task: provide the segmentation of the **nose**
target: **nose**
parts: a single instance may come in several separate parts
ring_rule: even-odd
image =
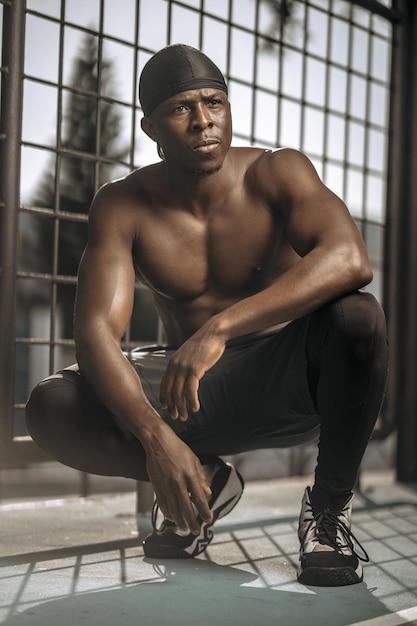
[[[203,130],[207,128],[211,128],[213,125],[213,123],[208,110],[204,104],[200,103],[195,106],[193,110],[192,125],[192,130]]]

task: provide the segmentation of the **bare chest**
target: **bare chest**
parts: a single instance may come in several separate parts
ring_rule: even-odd
[[[136,268],[140,279],[158,294],[177,300],[192,300],[211,293],[231,297],[243,297],[262,288],[275,273],[280,261],[283,234],[282,225],[267,207],[236,203],[224,207],[207,218],[200,218],[180,210],[174,210],[153,216],[142,224],[134,254]]]

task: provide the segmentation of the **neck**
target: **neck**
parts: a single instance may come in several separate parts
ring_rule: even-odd
[[[222,201],[235,182],[233,174],[233,170],[230,161],[227,157],[222,166],[212,170],[205,170],[183,171],[179,172],[177,168],[173,167],[166,163],[164,164],[165,168],[167,187],[170,195],[192,211],[198,213],[202,212],[207,213],[212,206],[218,206],[221,199]]]

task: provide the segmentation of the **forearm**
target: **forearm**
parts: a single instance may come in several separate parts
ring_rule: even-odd
[[[96,333],[94,341],[78,341],[79,362],[81,370],[101,399],[114,414],[125,423],[141,442],[145,451],[147,472],[162,511],[170,519],[175,520],[179,528],[197,533],[201,529],[190,500],[197,508],[199,514],[209,523],[212,518],[207,502],[210,491],[203,474],[199,460],[186,444],[181,441],[174,432],[160,417],[150,404],[144,393],[138,376],[119,348],[116,341],[109,339],[103,343],[103,333]]]
[[[372,278],[372,273],[366,256],[341,250],[339,254],[325,255],[321,249],[315,249],[307,255],[264,290],[240,301],[213,317],[206,325],[206,330],[226,341],[233,338],[265,330],[303,316],[315,310],[327,302],[343,294],[360,288],[369,283]]]
[[[144,444],[160,426],[161,419],[149,402],[143,390],[140,379],[126,357],[122,352],[119,344],[106,330],[86,329],[76,334],[77,359],[81,372],[100,399],[111,412],[132,431],[135,436]]]

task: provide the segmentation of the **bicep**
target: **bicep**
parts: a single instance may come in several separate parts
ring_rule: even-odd
[[[132,255],[132,249],[129,237],[118,229],[115,224],[110,223],[97,225],[92,221],[89,231],[89,240],[81,261],[78,276],[77,293],[75,311],[75,334],[79,337],[102,328],[110,332],[113,337],[118,340],[122,338],[130,319],[133,307],[135,276]]]
[[[88,326],[101,324],[106,325],[115,337],[120,339],[124,333],[132,312],[134,288],[134,272],[131,259],[120,251],[113,253],[106,253],[95,248],[87,247],[80,265],[78,280],[75,314],[75,324],[76,330],[83,324]]]
[[[317,246],[364,248],[363,240],[355,223],[343,201],[322,182],[310,161],[300,153],[291,151],[287,154],[288,160],[286,166],[281,168],[279,178],[281,187],[277,193],[282,194],[283,200],[280,205],[283,213],[288,240],[299,255],[304,256]]]
[[[358,229],[344,203],[336,196],[324,187],[312,190],[305,197],[299,196],[289,205],[285,213],[285,221],[287,237],[298,255],[303,256],[318,246],[341,247],[358,246],[363,248],[363,243]]]

